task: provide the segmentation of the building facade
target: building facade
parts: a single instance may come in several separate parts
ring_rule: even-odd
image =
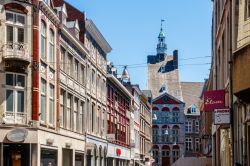
[[[153,156],[155,160],[154,165],[157,166],[165,166],[172,165],[176,161],[177,161],[179,157],[183,156],[185,152],[185,121],[184,110],[185,104],[181,101],[176,98],[165,92],[153,100],[152,105],[152,117],[153,123],[152,130],[153,146],[152,148]]]
[[[151,156],[152,138],[152,110],[151,105],[148,101],[148,97],[142,92],[140,96],[140,159],[143,164],[150,164]]]
[[[185,157],[196,157],[201,156],[200,149],[201,151],[200,142],[201,144],[200,133],[200,106],[199,108],[200,97],[203,89],[204,83],[200,82],[181,82],[181,84],[183,99],[185,103],[185,108],[184,112],[185,116]]]
[[[36,166],[45,165],[77,165],[81,166],[88,165],[105,165],[105,159],[107,151],[106,130],[107,118],[106,105],[106,56],[112,49],[92,21],[85,18],[84,14],[69,4],[61,0],[55,0],[39,1],[35,0],[31,2],[27,1],[18,2],[16,1],[1,1],[1,24],[3,23],[1,35],[5,37],[0,39],[2,44],[1,57],[1,80],[6,86],[2,88],[1,105],[1,141],[0,165],[12,166],[13,165],[32,165]]]
[[[213,81],[212,90],[225,90],[225,108],[233,109],[229,103],[233,102],[232,100],[230,72],[231,68],[230,67],[232,50],[231,47],[232,35],[231,30],[232,18],[231,14],[232,8],[231,1],[227,0],[214,0],[213,3],[212,29],[212,63],[211,68],[213,76]],[[232,132],[230,124],[226,125],[214,125],[214,122],[212,126],[213,150],[213,165],[227,166],[232,164],[233,162],[232,154],[234,153],[233,149],[231,132]]]
[[[107,129],[108,138],[107,161],[107,165],[112,166],[121,166],[119,165],[127,166],[130,164],[131,156],[131,131],[130,127],[131,123],[130,124],[131,116],[131,105],[133,97],[131,94],[117,77],[117,73],[112,70],[113,66],[108,66],[107,85]]]

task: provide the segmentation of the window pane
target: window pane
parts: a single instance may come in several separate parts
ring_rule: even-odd
[[[17,75],[17,80],[16,85],[21,87],[25,87],[25,77],[21,75]]]
[[[6,13],[6,20],[9,21],[14,21],[14,17],[13,13]]]
[[[13,41],[13,27],[11,26],[7,26],[7,41],[8,43],[12,43]]]
[[[46,81],[42,79],[41,82],[41,92],[44,93],[46,92]]]
[[[18,91],[17,100],[17,112],[24,112],[24,91]]]
[[[6,93],[6,111],[13,112],[13,91],[11,90],[7,90]]]
[[[9,85],[13,86],[14,79],[13,78],[13,74],[6,74],[6,85]]]
[[[53,62],[49,65],[53,65],[54,63],[54,45],[50,44],[49,53],[50,51],[49,58],[49,62]]]
[[[50,109],[49,114],[49,123],[52,124],[54,123],[54,100],[50,100],[49,103],[49,111]]]
[[[46,42],[45,37],[42,36],[41,39],[41,57],[44,58],[45,58],[45,52]]]
[[[41,113],[40,111],[41,115],[40,116],[42,121],[45,121],[45,115],[46,101],[46,97],[45,96],[41,96]]]
[[[22,28],[18,28],[18,33],[17,31],[18,35],[18,43],[24,43],[24,29]]]
[[[21,15],[17,15],[17,23],[24,24],[25,24],[25,17]]]

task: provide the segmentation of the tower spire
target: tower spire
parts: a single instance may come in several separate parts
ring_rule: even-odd
[[[165,42],[165,36],[163,32],[163,22],[166,20],[162,19],[161,20],[161,25],[160,32],[158,38],[157,50],[157,54],[165,54],[167,49],[167,46]]]

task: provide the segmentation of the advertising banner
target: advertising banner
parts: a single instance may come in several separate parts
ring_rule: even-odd
[[[204,110],[207,112],[214,111],[214,109],[221,109],[225,108],[225,91],[223,90],[215,90],[213,91],[206,91],[204,94]]]

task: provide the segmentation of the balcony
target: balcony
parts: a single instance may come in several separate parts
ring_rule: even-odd
[[[3,122],[6,124],[26,124],[27,122],[27,114],[22,112],[15,112],[17,113],[11,112],[5,112],[5,114],[3,118]]]
[[[31,62],[31,58],[29,54],[29,50],[28,49],[27,44],[21,43],[5,43],[3,47],[3,58],[6,63],[7,66],[5,67],[9,67],[10,64],[8,62],[14,61],[16,62],[20,62],[27,67],[27,65]]]

